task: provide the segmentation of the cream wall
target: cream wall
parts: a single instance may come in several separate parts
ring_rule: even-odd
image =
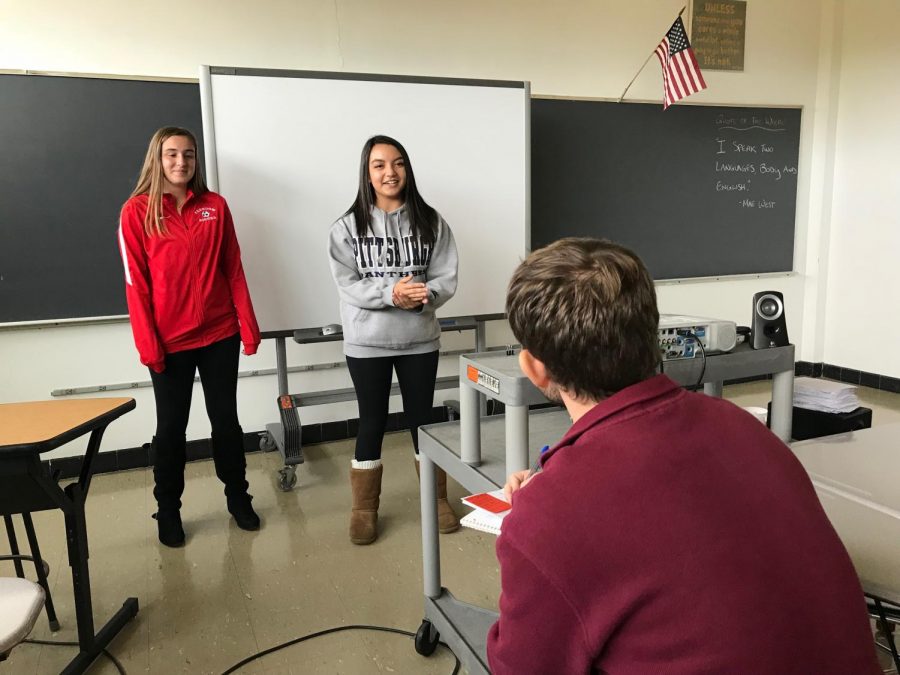
[[[900,24],[900,4],[889,0],[863,0],[846,4],[842,20],[843,25],[840,94],[835,148],[834,197],[824,338],[828,362],[860,370],[900,377],[900,322],[897,299],[899,288],[897,272],[900,249],[900,217],[896,201],[900,185],[900,105],[900,89],[897,85],[896,65],[900,62],[900,46],[892,35]]]
[[[195,78],[198,64],[529,80],[535,95],[617,98],[666,30],[683,3],[654,0],[561,2],[460,0],[456,2],[337,0],[183,2],[175,9],[108,0],[81,3],[35,0],[28,2],[0,2],[0,69],[99,73]],[[786,297],[791,338],[799,347],[798,359],[822,360],[822,281],[827,271],[821,252],[828,250],[826,221],[831,202],[830,157],[820,149],[833,127],[836,2],[749,0],[745,71],[741,73],[706,72],[709,89],[691,98],[691,102],[804,106],[795,252],[797,275],[752,279],[729,279],[661,285],[659,292],[661,311],[707,315],[748,323],[752,293],[764,289],[782,290]],[[147,379],[134,354],[127,324],[0,331],[0,401],[46,398],[53,389]],[[275,378],[242,378],[239,389],[242,422],[246,430],[258,430],[274,419]],[[153,428],[152,393],[137,389],[138,409],[109,429],[105,447],[132,447],[148,440]],[[291,376],[291,392],[350,385],[343,370]],[[662,81],[655,60],[636,79],[628,98],[659,101]],[[289,346],[290,365],[342,360],[338,348]],[[356,416],[353,403],[303,411],[303,422]],[[274,367],[274,346],[267,340],[257,358],[242,358],[241,370]],[[208,436],[198,389],[188,437]],[[445,348],[471,347],[471,334],[445,339]],[[511,341],[505,325],[492,325],[491,342]],[[442,364],[442,373],[454,373],[453,362]]]

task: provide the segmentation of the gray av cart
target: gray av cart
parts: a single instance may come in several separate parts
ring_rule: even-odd
[[[518,368],[517,355],[490,352],[460,356],[461,420],[419,428],[421,506],[425,616],[416,636],[415,647],[420,654],[430,655],[442,638],[472,675],[489,672],[486,653],[486,637],[489,628],[498,616],[496,612],[457,600],[449,591],[441,586],[439,538],[437,524],[435,465],[439,466],[472,494],[499,489],[510,472],[528,467],[536,458],[540,448],[558,441],[571,424],[565,410],[544,410],[528,414],[527,405],[545,400]],[[682,385],[703,384],[705,393],[721,397],[724,381],[772,375],[772,429],[784,442],[790,442],[794,367],[794,345],[763,350],[752,350],[746,345],[741,345],[732,352],[707,356],[705,365],[699,358],[665,362],[664,372]],[[471,392],[480,393],[503,402],[507,408],[508,417],[480,417],[477,413],[477,400]]]

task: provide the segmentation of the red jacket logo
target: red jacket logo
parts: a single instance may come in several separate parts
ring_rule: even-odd
[[[203,208],[199,208],[194,211],[195,215],[199,215],[199,222],[209,221],[216,220],[217,216],[216,209],[212,207],[205,207]]]

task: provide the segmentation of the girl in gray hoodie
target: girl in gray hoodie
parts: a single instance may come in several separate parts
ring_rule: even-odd
[[[392,376],[396,370],[406,416],[418,461],[417,427],[430,421],[438,362],[440,329],[435,311],[456,292],[458,259],[455,242],[449,225],[418,193],[408,153],[398,141],[386,136],[374,136],[365,143],[361,154],[358,195],[352,206],[331,228],[328,247],[331,271],[339,293],[344,337],[344,352],[357,396],[359,412],[359,429],[350,473],[352,497],[350,540],[356,544],[370,544],[377,538],[377,516],[382,478],[381,448],[387,420]],[[454,532],[460,525],[446,498],[446,475],[438,468],[438,508],[440,532]]]

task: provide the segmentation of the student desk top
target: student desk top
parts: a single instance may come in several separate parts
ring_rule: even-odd
[[[851,556],[866,594],[900,606],[900,492],[897,488],[896,477],[900,471],[900,424],[887,424],[866,429],[796,443],[790,446],[811,477],[823,507]]]
[[[97,398],[89,399],[0,404],[0,514],[12,514],[59,508],[64,514],[68,546],[68,556],[72,574],[79,647],[79,652],[64,670],[64,674],[84,672],[121,629],[138,611],[138,599],[133,597],[127,599],[120,610],[95,634],[88,564],[88,544],[84,505],[91,482],[93,462],[98,452],[102,436],[108,424],[136,406],[132,398]],[[90,437],[83,460],[78,481],[62,487],[51,477],[39,455],[89,433]]]

